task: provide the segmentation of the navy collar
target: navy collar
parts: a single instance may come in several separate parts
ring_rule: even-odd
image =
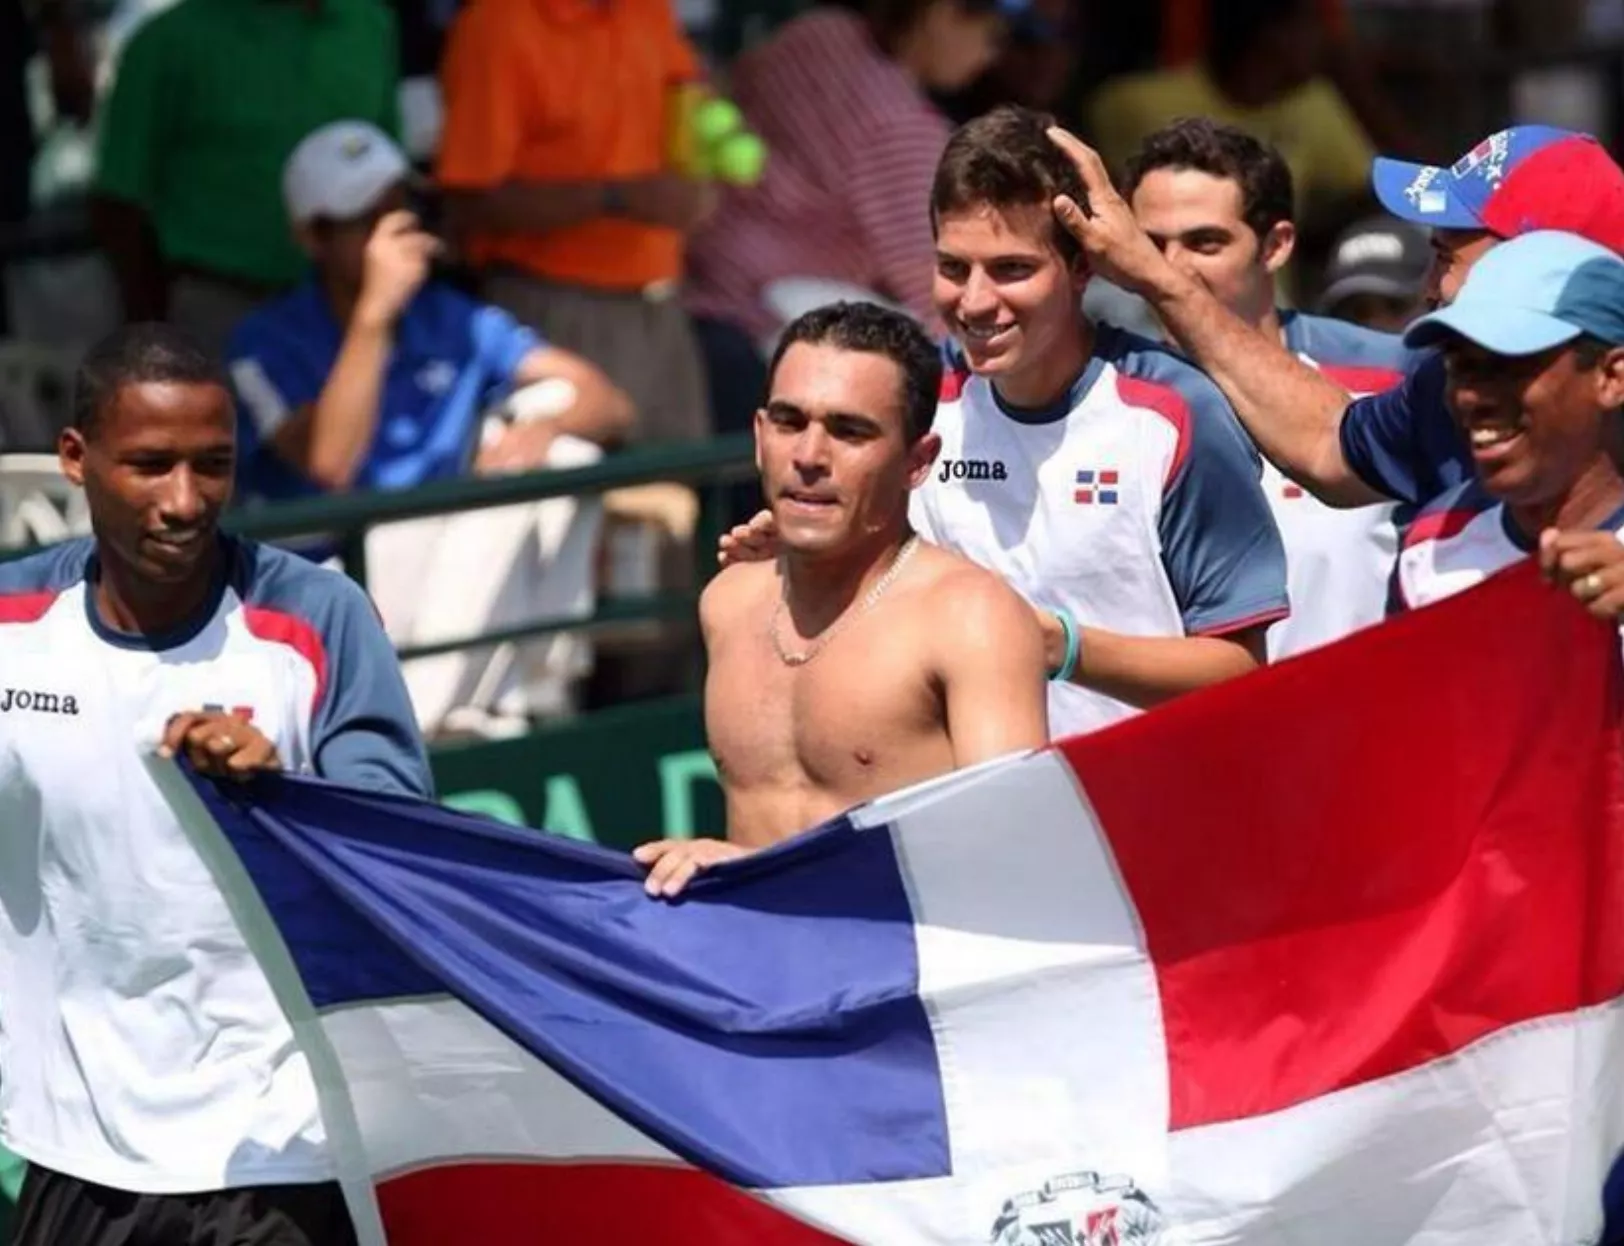
[[[91,630],[100,640],[119,648],[138,651],[160,652],[181,647],[194,639],[209,626],[218,612],[227,586],[232,580],[238,559],[239,547],[231,537],[219,534],[220,552],[209,591],[203,602],[191,616],[163,632],[145,633],[124,632],[113,628],[101,617],[96,605],[96,584],[100,576],[99,560],[93,545],[87,556],[84,576],[86,617]]]
[[[1530,553],[1537,549],[1537,539],[1526,536],[1516,524],[1509,507],[1505,503],[1500,503],[1502,529],[1507,537],[1519,550]],[[1617,532],[1624,527],[1624,504],[1595,525],[1595,530]]]
[[[989,389],[1000,412],[1010,419],[1022,424],[1036,426],[1054,423],[1065,419],[1077,407],[1099,378],[1112,352],[1109,347],[1111,335],[1115,332],[1111,325],[1097,325],[1094,346],[1089,358],[1082,369],[1056,400],[1039,407],[1022,407],[1007,401],[998,391],[996,383],[989,381]]]

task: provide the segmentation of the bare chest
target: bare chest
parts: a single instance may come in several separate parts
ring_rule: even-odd
[[[922,768],[932,773],[949,750],[939,697],[914,638],[871,618],[851,627],[804,665],[788,666],[776,653],[763,618],[755,628],[738,632],[714,648],[706,686],[706,727],[721,776],[730,791],[816,789],[850,803],[906,783]]]

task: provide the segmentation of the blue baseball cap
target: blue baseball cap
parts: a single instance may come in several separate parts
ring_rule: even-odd
[[[1428,227],[1487,231],[1506,239],[1537,230],[1567,230],[1624,253],[1624,172],[1593,136],[1543,125],[1525,125],[1499,131],[1482,140],[1450,167],[1428,166],[1384,158],[1374,161],[1372,187],[1383,208],[1398,218]]]
[[[1587,334],[1613,345],[1624,344],[1624,259],[1609,249],[1568,232],[1535,231],[1495,246],[1473,265],[1459,294],[1450,305],[1416,320],[1404,334],[1405,346],[1432,346],[1455,333],[1500,356],[1526,356],[1559,346]]]

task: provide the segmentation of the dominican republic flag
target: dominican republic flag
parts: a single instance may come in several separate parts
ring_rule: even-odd
[[[1243,1243],[1247,1246],[1521,1246],[1610,1242],[1603,1197],[1624,1138],[1624,793],[1618,637],[1524,567],[1456,599],[1085,738],[962,773],[863,807],[783,847],[701,877],[681,903],[650,900],[626,855],[422,805],[291,778],[220,787],[157,768],[221,880],[294,1025],[320,1091],[328,1134],[365,1241],[418,1244],[966,1244],[1009,1246]]]

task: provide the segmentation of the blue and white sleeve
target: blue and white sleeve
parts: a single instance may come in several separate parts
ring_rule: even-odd
[[[1187,635],[1220,635],[1277,620],[1289,613],[1284,547],[1260,483],[1261,461],[1217,390],[1209,387],[1185,393],[1191,405],[1188,449],[1166,487],[1158,525],[1164,564]]]
[[[430,798],[434,791],[426,753],[395,652],[367,597],[356,585],[335,575],[339,582],[323,628],[328,664],[328,682],[312,720],[311,744],[315,773],[339,783],[368,790]]]
[[[545,345],[544,340],[531,329],[521,324],[503,309],[489,304],[479,306],[472,319],[470,329],[485,374],[493,385],[507,387],[515,383],[520,365],[530,352]]]

